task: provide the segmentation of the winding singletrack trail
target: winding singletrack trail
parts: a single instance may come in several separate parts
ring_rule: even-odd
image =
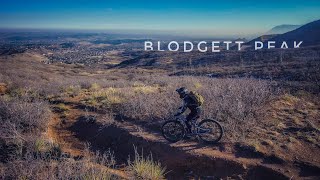
[[[167,167],[168,173],[166,178],[171,179],[247,179],[300,179],[299,174],[299,169],[288,164],[278,163],[268,163],[268,159],[264,157],[253,157],[240,155],[236,153],[225,151],[224,148],[229,146],[213,145],[204,145],[197,141],[183,141],[171,144],[164,139],[159,132],[147,129],[132,121],[116,121],[109,125],[101,125],[98,120],[105,117],[103,113],[95,112],[91,112],[79,106],[78,102],[70,98],[63,102],[69,109],[68,115],[63,119],[60,114],[56,112],[51,121],[47,133],[48,137],[59,144],[64,152],[69,153],[72,157],[86,156],[85,151],[86,144],[89,143],[91,151],[105,151],[111,149],[114,153],[119,168],[112,171],[120,177],[124,179],[128,178],[124,169],[128,158],[134,156],[134,145],[139,150],[143,150],[145,156],[151,153],[154,160],[160,161],[162,165]],[[86,122],[81,119],[86,116],[94,116],[98,121],[93,122]]]

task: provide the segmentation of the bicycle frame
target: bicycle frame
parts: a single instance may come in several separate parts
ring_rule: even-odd
[[[174,143],[179,141],[186,137],[197,136],[195,137],[201,141],[203,141],[209,143],[217,143],[222,138],[223,134],[223,129],[220,123],[212,119],[205,119],[197,121],[191,121],[191,132],[187,129],[187,125],[186,118],[184,115],[178,115],[180,116],[175,116],[175,119],[173,120],[166,121],[162,126],[161,130],[164,137],[166,139],[170,142]],[[206,135],[204,134],[208,134],[208,136]],[[175,131],[178,130],[177,132]]]
[[[175,119],[175,120],[180,122],[185,125],[186,121],[185,123],[186,119],[187,118],[183,115],[178,115],[180,116],[176,116]]]
[[[196,135],[208,133],[212,130],[209,129],[206,129],[199,127],[197,122],[191,121],[192,131],[192,135]],[[186,117],[183,115],[179,115],[181,116],[176,116],[175,120],[178,121],[183,124],[184,128],[187,129],[186,121]],[[200,130],[206,131],[204,132],[200,132]]]

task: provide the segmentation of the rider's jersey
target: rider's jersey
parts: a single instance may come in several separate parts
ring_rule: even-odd
[[[195,109],[199,107],[189,95],[186,95],[183,99],[183,103],[181,107],[179,108],[180,110],[179,114],[180,112],[181,114],[185,112],[188,107],[190,110]]]

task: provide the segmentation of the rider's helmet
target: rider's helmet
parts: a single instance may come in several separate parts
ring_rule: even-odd
[[[189,92],[188,89],[184,88],[186,87],[182,87],[177,89],[176,90],[180,96],[180,98],[184,98]]]

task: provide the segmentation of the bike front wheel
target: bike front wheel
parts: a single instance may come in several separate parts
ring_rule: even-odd
[[[200,122],[198,128],[198,135],[200,138],[202,140],[208,143],[216,143],[221,140],[221,139],[223,135],[223,129],[220,123],[214,120],[208,119],[207,119]]]
[[[183,125],[178,121],[174,121],[172,120],[164,123],[162,127],[162,134],[165,139],[172,143],[177,142],[184,138],[185,134],[185,130]]]

